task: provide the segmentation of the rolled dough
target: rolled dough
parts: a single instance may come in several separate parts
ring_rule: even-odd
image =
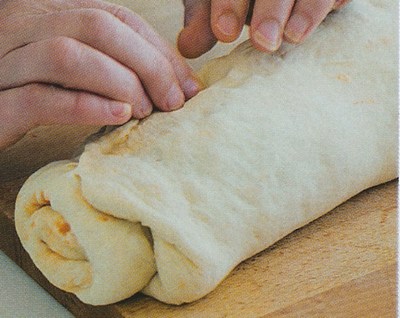
[[[285,46],[277,53],[271,56],[258,52],[245,42],[229,55],[211,62],[200,73],[208,88],[189,101],[183,109],[170,113],[156,113],[141,122],[133,121],[88,145],[78,162],[64,161],[48,165],[31,176],[20,191],[16,204],[16,227],[22,243],[44,275],[56,286],[74,293],[84,302],[97,305],[115,302],[141,291],[167,303],[179,304],[196,300],[213,290],[238,263],[264,249],[294,230],[317,218],[364,189],[397,177],[397,99],[396,46],[396,1],[354,0],[345,10],[328,18],[311,39],[299,47]]]

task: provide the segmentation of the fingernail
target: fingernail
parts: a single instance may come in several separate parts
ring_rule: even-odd
[[[112,102],[109,107],[110,107],[110,111],[113,116],[118,117],[125,117],[129,115],[130,116],[132,112],[132,106],[129,104],[122,103],[116,102]]]
[[[184,96],[180,88],[175,84],[173,84],[169,90],[167,94],[167,108],[170,110],[174,110],[179,108],[183,105],[184,101]]]
[[[185,81],[183,85],[183,90],[185,94],[186,99],[189,99],[198,94],[201,89],[201,85],[200,84],[197,80],[190,78]]]
[[[291,41],[295,43],[297,43],[301,42],[311,25],[310,21],[302,15],[298,14],[294,14],[289,20],[286,26],[285,33],[285,37]]]
[[[225,13],[218,18],[217,22],[217,26],[220,31],[225,35],[230,36],[235,36],[238,32],[239,22],[235,14],[233,13]]]
[[[264,48],[269,51],[276,51],[281,44],[281,28],[279,24],[276,20],[267,20],[260,24],[257,29],[254,33],[253,38],[258,44]]]

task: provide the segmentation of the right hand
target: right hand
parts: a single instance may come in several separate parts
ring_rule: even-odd
[[[249,25],[249,33],[252,43],[258,50],[271,53],[279,48],[283,40],[297,44],[302,42],[310,35],[332,10],[338,10],[347,4],[351,0],[183,0],[185,10],[184,27],[178,38],[178,46],[181,52],[185,57],[192,58],[198,57],[209,50],[219,41],[227,43],[236,40],[239,36],[245,23]]]
[[[169,111],[181,107],[186,100],[197,94],[200,86],[190,68],[176,50],[171,47],[140,17],[126,8],[98,0],[0,0],[0,149],[12,144],[32,128],[39,125],[63,124],[112,125],[122,124],[132,117],[142,118],[150,114],[154,105],[162,111]]]

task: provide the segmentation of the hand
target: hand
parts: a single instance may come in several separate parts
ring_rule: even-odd
[[[134,13],[125,8],[98,0],[1,0],[0,6],[0,149],[15,142],[30,129],[38,125],[64,124],[113,125],[124,123],[132,117],[143,118],[151,113],[153,105],[164,111],[176,109],[182,106],[185,100],[195,95],[199,91],[199,86],[190,68],[176,50],[170,47],[147,23]]]
[[[231,42],[238,38],[246,21],[250,26],[250,37],[255,47],[261,51],[270,52],[276,51],[280,46],[283,40],[293,43],[301,43],[324,20],[328,13],[343,6],[351,0],[223,0],[184,0],[185,10],[185,19],[184,28],[178,37],[178,46],[181,53],[188,58],[198,57],[212,48],[218,40],[224,42]]]

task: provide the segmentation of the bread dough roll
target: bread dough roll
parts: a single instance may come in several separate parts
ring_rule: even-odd
[[[141,122],[133,121],[88,145],[78,162],[58,162],[45,167],[30,177],[21,190],[16,203],[16,227],[22,243],[45,276],[56,286],[74,293],[84,302],[97,305],[115,302],[141,291],[167,303],[177,304],[194,301],[212,291],[237,264],[269,246],[289,233],[317,218],[366,188],[391,180],[397,176],[397,101],[396,45],[396,1],[354,0],[344,11],[330,16],[311,38],[299,47],[285,46],[272,56],[257,52],[247,43],[242,44],[230,55],[212,62],[200,73],[209,87],[188,102],[183,109],[169,113],[156,113]]]

